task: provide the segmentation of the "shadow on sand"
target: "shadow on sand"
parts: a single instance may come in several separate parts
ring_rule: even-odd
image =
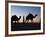
[[[11,25],[11,31],[17,31],[28,30],[40,30],[41,28],[40,23],[15,23]]]

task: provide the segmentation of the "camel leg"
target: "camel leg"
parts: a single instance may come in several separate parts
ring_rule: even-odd
[[[28,24],[28,19],[27,22]]]
[[[29,23],[29,20],[26,20],[26,23]]]
[[[19,21],[16,22],[19,23]]]
[[[27,19],[26,22],[27,24]]]
[[[29,24],[29,19],[28,22]]]
[[[31,20],[31,23],[33,23],[33,20]]]

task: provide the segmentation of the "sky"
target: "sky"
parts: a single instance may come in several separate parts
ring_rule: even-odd
[[[38,16],[32,20],[34,21],[32,22],[39,22],[41,17],[40,13],[41,15],[41,8],[40,7],[28,6],[16,6],[12,5],[11,8],[11,14],[12,16],[15,15],[19,18],[20,15],[21,17],[20,22],[23,22],[23,16],[24,16],[26,20],[26,16],[30,13],[34,15],[34,17],[36,13]]]

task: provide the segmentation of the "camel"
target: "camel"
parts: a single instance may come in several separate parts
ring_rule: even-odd
[[[26,21],[29,22],[30,19],[32,23],[33,21],[33,17],[34,19],[37,15],[36,13],[34,17],[30,12],[26,17]]]
[[[19,18],[15,15],[14,14],[11,18],[12,23],[14,22],[17,23],[15,22],[19,23],[18,22],[21,18],[21,16],[19,16]]]

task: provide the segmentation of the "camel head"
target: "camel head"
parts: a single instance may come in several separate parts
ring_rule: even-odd
[[[21,17],[22,16],[19,16],[19,21]]]
[[[34,18],[39,15],[35,14]]]
[[[38,16],[36,13],[35,16]]]

